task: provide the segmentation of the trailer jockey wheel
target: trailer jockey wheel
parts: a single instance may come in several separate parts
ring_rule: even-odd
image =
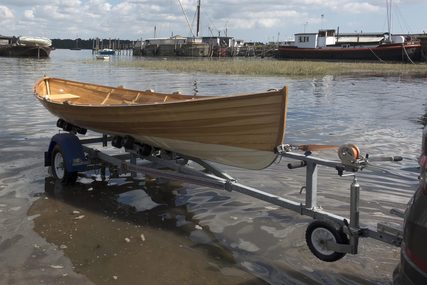
[[[60,181],[63,184],[72,184],[76,182],[77,176],[77,172],[72,172],[68,171],[65,162],[63,153],[60,146],[57,144],[54,148],[52,152],[51,159],[51,166],[52,174],[55,179]]]
[[[321,260],[327,262],[333,262],[338,260],[345,256],[346,253],[336,252],[332,250],[327,248],[326,243],[327,241],[336,243],[341,244],[350,244],[347,235],[336,225],[323,221],[317,220],[309,224],[306,231],[306,241],[309,248],[313,254]]]

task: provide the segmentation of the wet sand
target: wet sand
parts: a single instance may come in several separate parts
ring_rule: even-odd
[[[34,220],[37,216],[28,215],[27,211],[33,202],[38,201],[41,197],[29,197],[26,195],[21,195],[24,191],[28,191],[28,184],[24,185],[19,181],[26,178],[20,177],[21,178],[8,180],[2,179],[2,184],[0,204],[0,268],[1,284],[93,284],[84,276],[79,274],[73,270],[73,266],[69,258],[64,255],[64,252],[55,245],[48,242],[38,233],[34,229]],[[16,190],[9,191],[11,187]]]
[[[203,230],[203,227],[191,220],[192,214],[187,212],[185,205],[175,207],[175,197],[172,193],[177,186],[171,184],[161,185],[145,185],[148,191],[155,192],[156,201],[152,202],[150,197],[141,190],[137,190],[139,185],[133,181],[119,187],[115,186],[108,187],[108,182],[93,182],[88,185],[78,185],[65,190],[61,184],[50,179],[46,179],[46,193],[30,207],[29,214],[38,216],[34,220],[36,231],[49,242],[55,244],[72,260],[74,271],[83,274],[96,284],[249,284],[268,284],[237,267],[232,254],[219,243],[212,234]],[[132,207],[121,203],[116,199],[128,191],[144,195],[137,200],[139,207],[145,202],[152,210],[140,208],[139,213]],[[193,239],[203,240],[201,244],[193,243]],[[178,222],[184,223],[177,227]]]

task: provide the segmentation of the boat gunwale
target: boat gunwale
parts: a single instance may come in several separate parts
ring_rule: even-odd
[[[37,91],[37,87],[42,81],[51,80],[57,80],[65,82],[70,82],[79,85],[85,84],[105,88],[120,89],[133,92],[146,92],[141,90],[129,89],[120,87],[120,88],[104,85],[75,81],[52,77],[44,77],[38,80],[37,80],[34,86],[34,93],[38,100],[51,104],[60,105],[66,105],[70,107],[82,107],[105,108],[135,108],[143,106],[159,106],[164,105],[187,104],[190,102],[197,104],[196,102],[203,102],[212,100],[219,101],[224,101],[231,100],[231,98],[248,97],[262,97],[267,95],[280,96],[286,96],[285,100],[282,100],[282,104],[286,105],[287,97],[287,88],[286,84],[283,88],[277,90],[245,94],[234,94],[222,96],[202,95],[197,95],[199,96],[180,94],[166,93],[150,92],[153,94],[159,95],[164,97],[172,95],[188,96],[188,99],[182,99],[174,101],[159,102],[143,103],[136,103],[136,102],[129,104],[125,103],[119,104],[78,104],[65,100],[62,102],[57,102],[49,99],[47,94],[41,96]]]

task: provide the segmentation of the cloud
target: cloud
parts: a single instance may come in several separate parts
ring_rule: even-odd
[[[8,7],[0,5],[0,19],[5,20],[13,19],[14,18],[14,14]]]
[[[47,36],[60,38],[78,35],[83,38],[96,37],[117,37],[129,39],[134,39],[153,36],[153,27],[157,26],[157,35],[164,37],[172,34],[190,35],[188,25],[177,0],[18,0],[2,0],[0,7],[0,22],[3,28],[2,33],[14,34],[21,34],[30,31],[43,31]],[[201,35],[210,35],[210,28],[215,35],[219,32],[223,35],[225,30],[237,37],[265,38],[266,33],[274,34],[291,35],[306,29],[316,31],[321,25],[334,27],[339,25],[342,30],[356,30],[382,29],[374,23],[383,23],[382,19],[386,14],[385,0],[279,0],[203,0],[201,4]],[[194,31],[195,25],[196,0],[180,0]],[[427,7],[426,0],[395,0],[392,5],[397,6]],[[321,13],[326,16],[321,20]]]
[[[103,14],[111,11],[112,6],[113,5],[103,0],[91,0],[89,1],[88,1],[84,4],[82,6],[85,10],[89,11],[90,10],[95,13],[96,10],[99,13]]]
[[[365,2],[360,3],[356,2],[348,2],[350,3],[346,3],[343,5],[341,7],[342,12],[353,13],[358,14],[363,13],[376,12],[381,10],[381,8],[379,6],[373,5],[369,3]]]
[[[306,16],[296,11],[270,11],[266,12],[262,11],[255,11],[247,12],[245,18],[234,17],[230,20],[226,20],[226,22],[230,28],[235,28],[245,29],[257,27],[265,28],[269,28],[283,26],[288,22],[293,21],[299,21],[297,20]],[[220,23],[226,19],[225,17]]]
[[[32,19],[36,18],[34,16],[34,11],[32,10],[25,10],[24,13],[24,17],[27,19]]]
[[[5,6],[0,5],[0,26],[3,27],[7,27],[14,26],[15,16],[12,10]],[[3,29],[0,31],[2,34],[6,34],[8,32]]]
[[[2,4],[9,7],[29,7],[34,6],[34,5],[36,1],[37,5],[41,5],[48,4],[52,2],[52,0],[39,0],[35,1],[31,0],[1,0]]]

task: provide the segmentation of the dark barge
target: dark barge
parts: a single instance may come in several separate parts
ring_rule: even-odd
[[[49,39],[32,37],[18,37],[0,36],[0,56],[11,57],[24,57],[45,58],[49,57],[50,53],[52,49],[52,44]]]
[[[405,36],[395,35],[390,36],[386,33],[381,35],[377,34],[336,34],[334,30],[321,30],[317,33],[307,33],[295,34],[295,41],[278,47],[277,58],[284,59],[308,59],[331,60],[365,60],[411,62],[421,60],[421,44],[411,38]]]
[[[315,59],[338,60],[366,60],[389,61],[419,61],[421,57],[421,45],[416,43],[411,44],[387,44],[374,47],[365,47],[329,48],[301,48],[289,46],[280,46],[278,50],[278,58],[285,59]]]

